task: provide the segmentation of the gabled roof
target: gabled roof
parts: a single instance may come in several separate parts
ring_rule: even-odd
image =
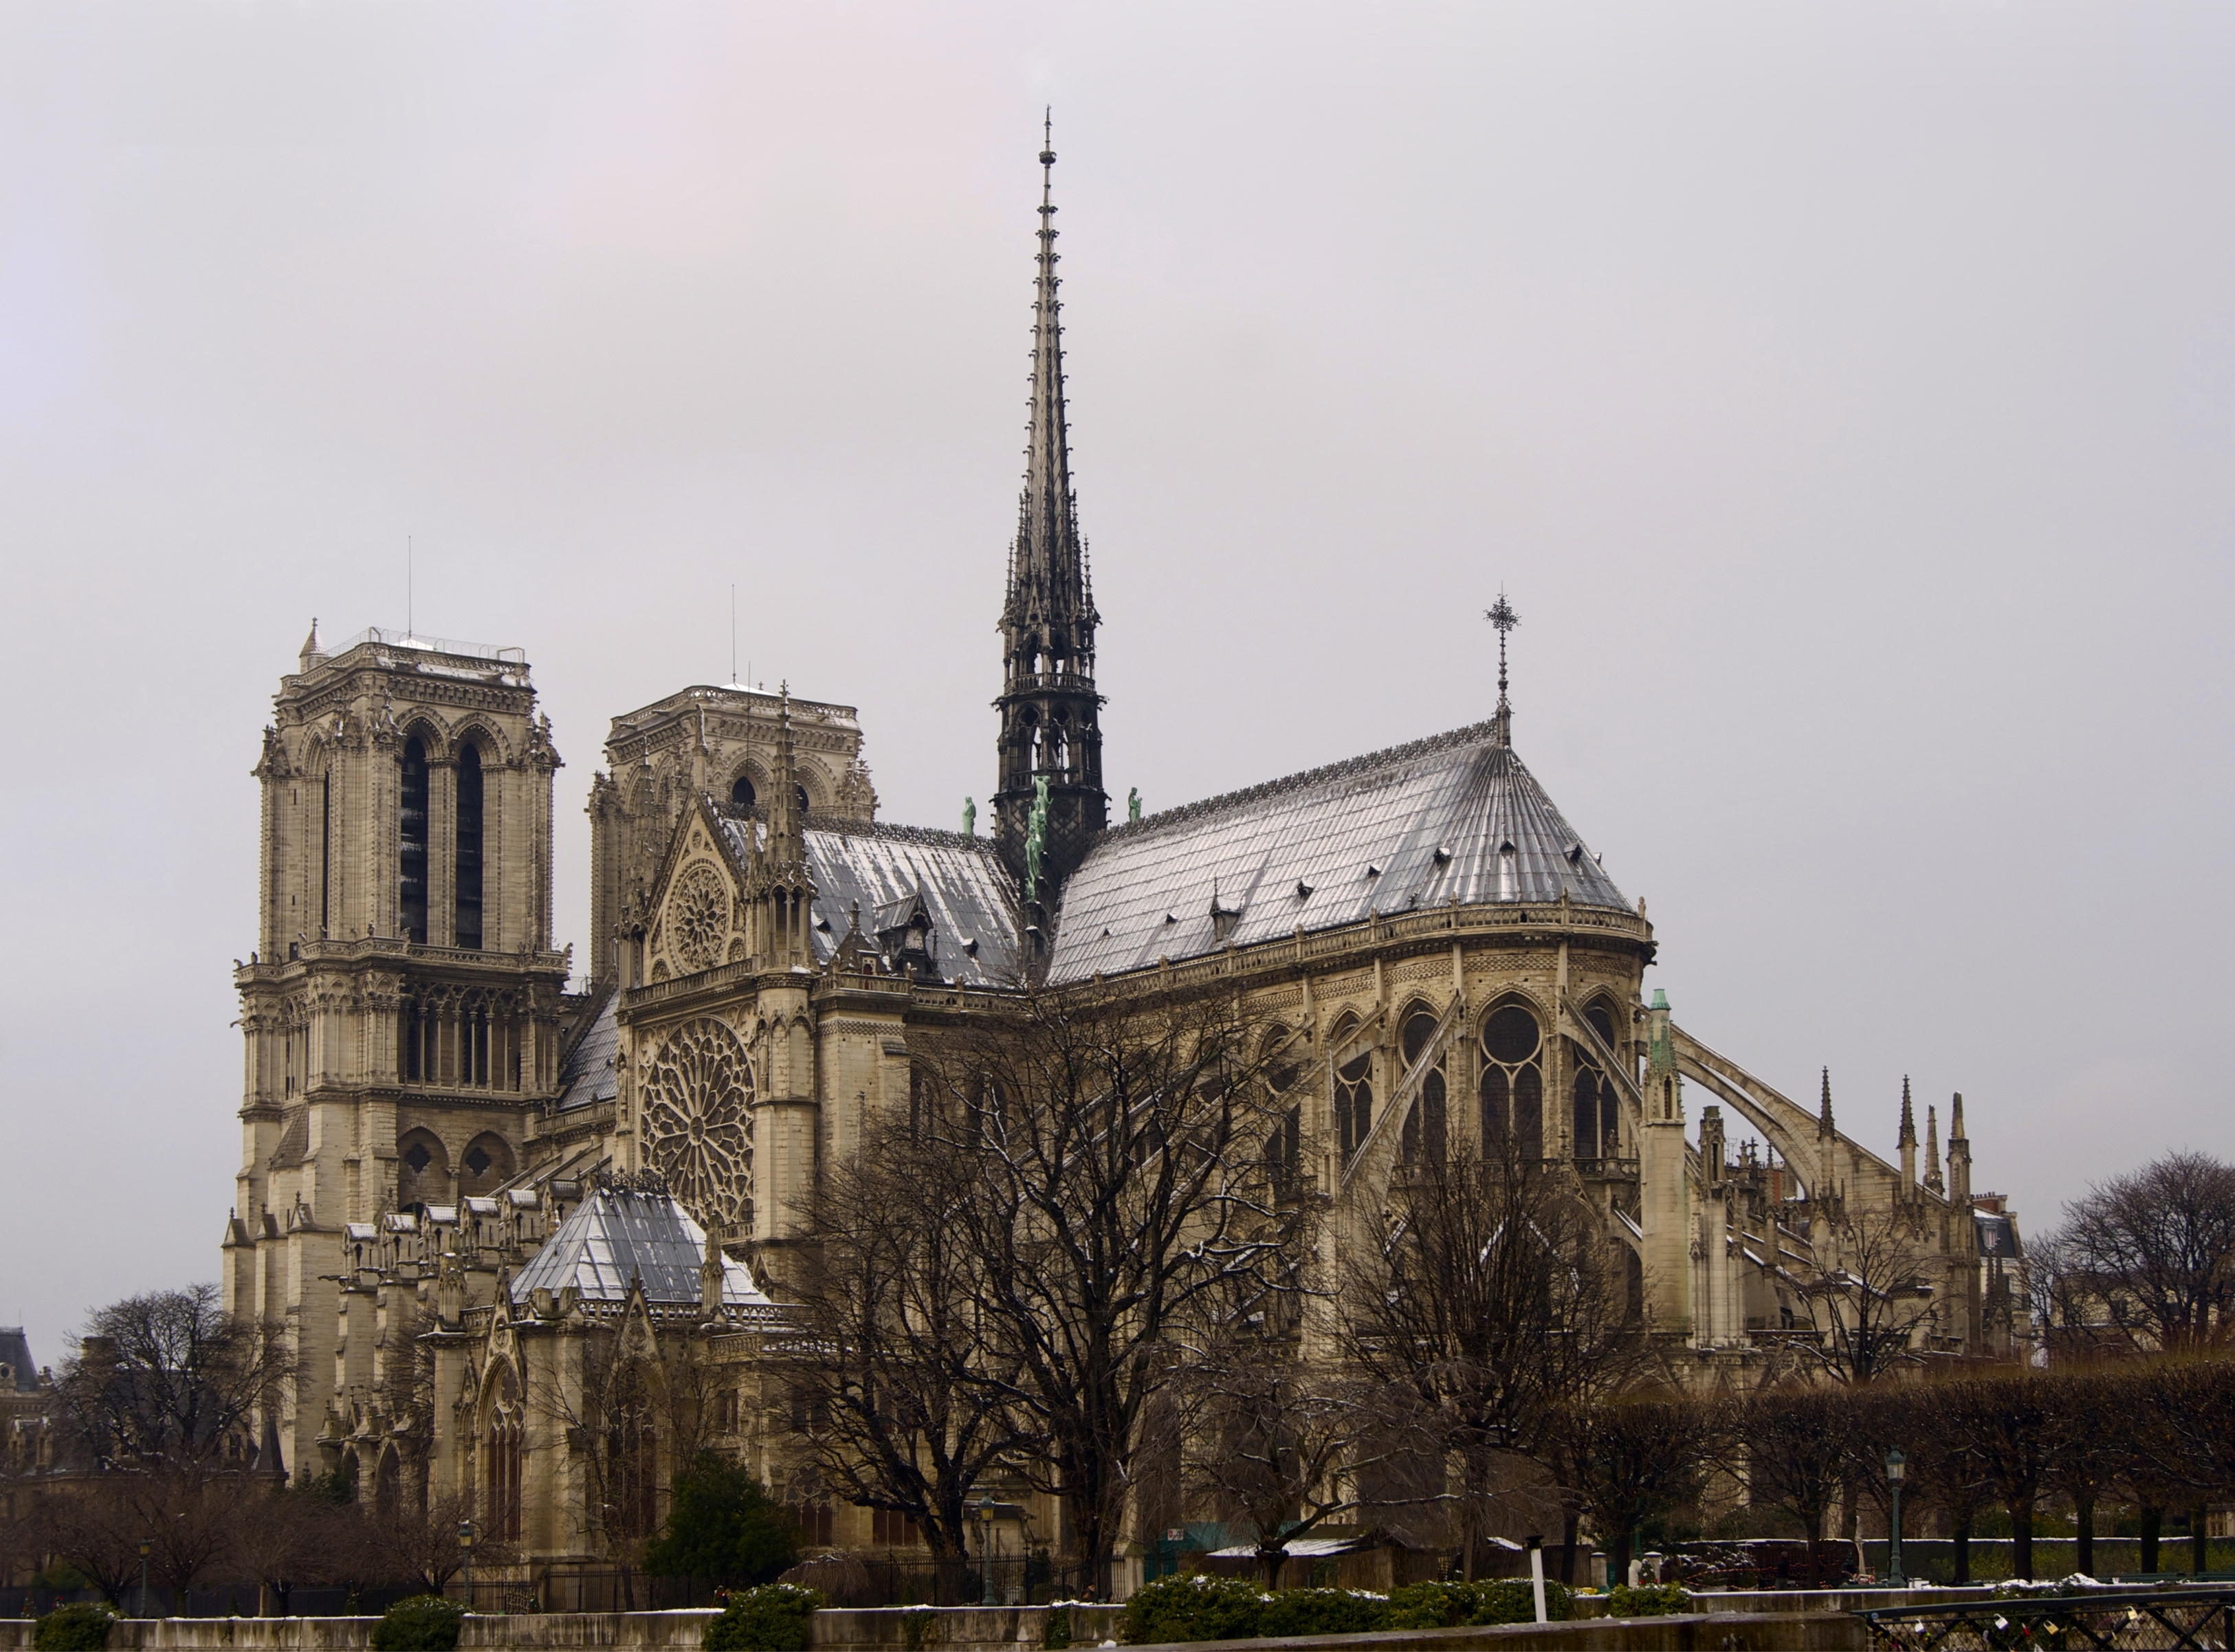
[[[1498,742],[1496,723],[1487,722],[1129,823],[1101,836],[1065,887],[1050,980],[1058,984],[1204,954],[1229,943],[1242,946],[1441,903],[1556,903],[1564,891],[1575,904],[1625,909],[1630,905],[1511,748]]]
[[[585,1301],[614,1302],[626,1299],[632,1282],[640,1279],[646,1301],[654,1305],[693,1305],[700,1300],[699,1272],[705,1253],[705,1233],[671,1194],[600,1184],[588,1190],[586,1198],[513,1279],[511,1301],[526,1301],[539,1287],[558,1291],[572,1285]],[[726,1307],[771,1307],[743,1263],[724,1256],[723,1301]]]
[[[816,960],[827,963],[849,930],[853,904],[859,902],[864,940],[873,937],[880,909],[916,899],[934,926],[940,971],[947,979],[974,987],[1008,985],[1015,975],[1020,891],[989,839],[935,829],[819,819],[803,832],[808,869],[815,890],[812,935]],[[719,814],[714,816],[737,862],[746,862],[750,822]]]

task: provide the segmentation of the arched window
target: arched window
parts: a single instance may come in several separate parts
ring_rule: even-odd
[[[497,1390],[484,1440],[488,1535],[505,1542],[517,1541],[522,1533],[522,1516],[521,1445],[521,1420],[519,1392],[509,1367],[500,1367]]]
[[[657,1527],[657,1442],[653,1415],[654,1391],[640,1365],[632,1363],[616,1374],[606,1409],[606,1517],[607,1538],[626,1544],[650,1537]]]
[[[469,743],[461,751],[457,764],[457,796],[456,819],[455,944],[462,948],[479,950],[482,944],[484,778],[479,746]]]
[[[1346,1164],[1370,1133],[1373,1110],[1372,1050],[1367,1049],[1336,1070],[1334,1089],[1334,1124],[1342,1162]],[[1347,1020],[1338,1029],[1332,1044],[1338,1052],[1354,1030],[1354,1026]]]
[[[803,820],[809,811],[810,806],[809,793],[803,783],[796,786],[797,807]]]
[[[1573,1084],[1572,1107],[1573,1153],[1578,1162],[1613,1156],[1613,1144],[1603,1144],[1600,1113],[1600,1092],[1605,1084],[1596,1068],[1588,1059],[1578,1059]]]
[[[398,1142],[398,1207],[407,1210],[416,1204],[448,1203],[450,1194],[448,1154],[438,1137],[423,1129],[413,1129]]]
[[[399,858],[400,924],[404,940],[423,945],[427,939],[427,888],[429,829],[429,768],[423,743],[416,736],[406,741],[402,757],[399,816],[400,854]]]
[[[332,779],[330,764],[320,776],[318,785],[318,804],[320,814],[318,863],[319,886],[319,934],[322,939],[330,937],[331,917]]]
[[[1407,1164],[1442,1162],[1447,1146],[1447,1091],[1441,1059],[1422,1079],[1417,1098],[1407,1115],[1403,1133],[1403,1157]],[[1409,1011],[1402,1025],[1399,1039],[1406,1072],[1409,1075],[1433,1037],[1440,1017],[1424,1005]]]
[[[731,802],[733,809],[740,812],[750,811],[755,805],[757,799],[757,790],[750,777],[741,774],[732,782],[731,789]]]
[[[469,1144],[459,1160],[461,1193],[472,1196],[487,1194],[508,1180],[512,1173],[513,1152],[501,1137],[485,1131]]]
[[[1526,1162],[1543,1156],[1543,1089],[1540,1026],[1532,1011],[1518,1002],[1509,1001],[1495,1007],[1484,1021],[1481,1039],[1484,1059],[1479,1088],[1485,1157],[1503,1157],[1511,1143],[1517,1156]]]
[[[1301,1104],[1290,1105],[1275,1118],[1265,1138],[1264,1157],[1268,1177],[1277,1188],[1292,1184],[1301,1170]],[[1291,1035],[1286,1028],[1275,1025],[1267,1035],[1262,1048],[1270,1052],[1262,1074],[1268,1092],[1275,1104],[1294,1086],[1301,1068],[1288,1047]]]

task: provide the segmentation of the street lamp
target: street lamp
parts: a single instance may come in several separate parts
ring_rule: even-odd
[[[1889,1451],[1884,1463],[1890,1491],[1891,1510],[1889,1531],[1888,1580],[1893,1587],[1905,1587],[1901,1551],[1902,1532],[1901,1499],[1906,1458],[1896,1448]]]
[[[989,1493],[982,1496],[979,1509],[981,1529],[981,1547],[984,1578],[982,1604],[990,1608],[997,1604],[991,1574],[992,1544],[991,1540],[995,1504]]]
[[[473,1590],[471,1570],[472,1550],[478,1531],[472,1518],[461,1520],[458,1529],[458,1539],[462,1549],[463,1569],[463,1588],[465,1609],[470,1612],[473,1607]]]
[[[144,1537],[138,1544],[141,1570],[139,1617],[145,1619],[147,1615],[147,1581],[148,1562],[152,1549],[152,1540]]]

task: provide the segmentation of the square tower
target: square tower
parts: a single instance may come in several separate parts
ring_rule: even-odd
[[[279,1420],[288,1471],[321,1467],[313,1453],[338,1356],[338,1287],[349,1224],[490,1192],[515,1176],[540,1106],[555,1092],[563,1032],[574,1005],[564,996],[569,958],[551,945],[553,774],[560,764],[521,651],[368,631],[329,652],[312,629],[295,672],[283,678],[255,773],[262,790],[259,946],[236,974],[246,1046],[242,1164],[225,1245],[226,1308],[288,1328],[300,1364],[298,1400]]]

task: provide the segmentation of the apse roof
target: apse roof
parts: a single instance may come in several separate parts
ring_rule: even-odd
[[[1238,947],[1442,903],[1554,903],[1564,891],[1578,905],[1627,908],[1630,904],[1511,748],[1497,742],[1495,723],[1486,722],[1128,823],[1101,835],[1065,887],[1050,980],[1059,983],[1196,957],[1231,943]]]
[[[700,1300],[699,1270],[705,1255],[705,1233],[671,1194],[606,1184],[589,1188],[585,1199],[514,1278],[509,1293],[514,1302],[526,1301],[535,1289],[574,1287],[586,1301],[619,1301],[627,1297],[632,1280],[640,1279],[646,1301],[654,1305],[693,1304]],[[771,1306],[743,1263],[724,1256],[724,1305],[742,1308]]]
[[[849,931],[852,904],[859,902],[863,940],[874,945],[876,911],[919,896],[933,924],[938,969],[943,977],[971,986],[1010,985],[1016,973],[1018,889],[990,840],[943,830],[902,826],[819,821],[803,830],[804,848],[816,894],[812,933],[816,960],[827,961]],[[743,861],[750,823],[725,816],[719,822]]]

